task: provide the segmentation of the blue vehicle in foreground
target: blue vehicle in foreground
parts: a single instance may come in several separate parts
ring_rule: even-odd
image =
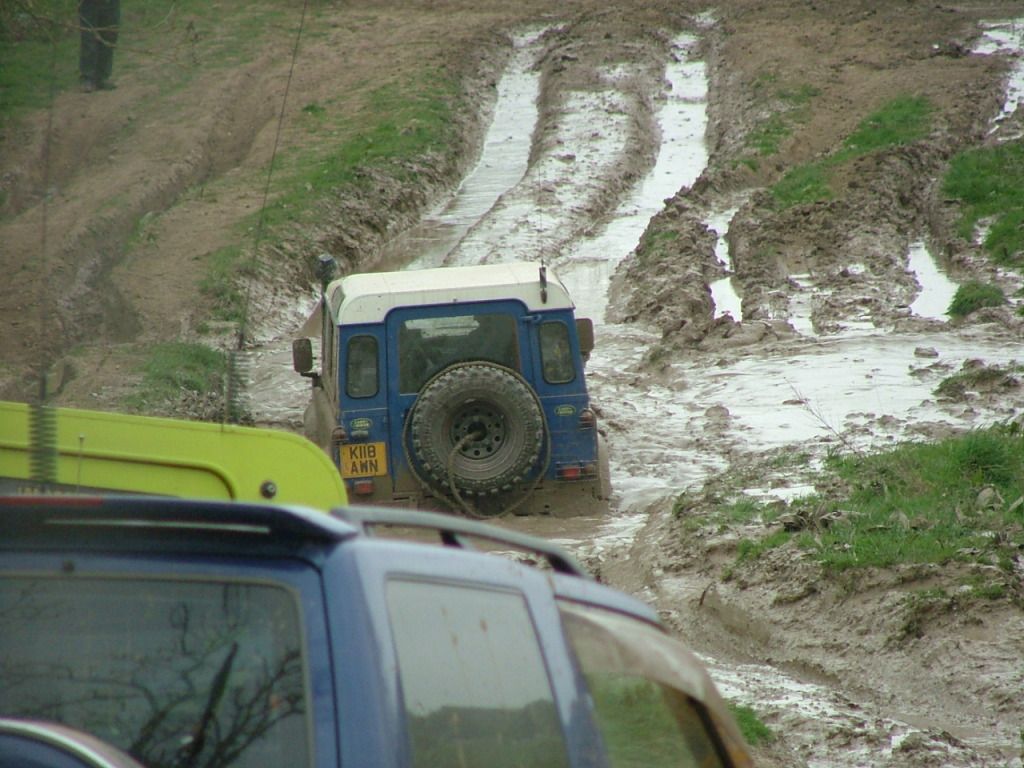
[[[312,380],[312,397],[304,418],[305,435],[331,455],[345,479],[349,498],[364,503],[453,510],[482,518],[508,513],[568,516],[593,513],[611,493],[607,452],[587,390],[584,366],[595,342],[591,320],[577,317],[567,289],[546,266],[525,262],[357,274],[326,282],[317,315],[320,321],[320,362],[315,367],[311,338],[294,341],[294,369]]]
[[[21,497],[0,500],[0,717],[6,725],[31,720],[91,734],[150,768],[337,768],[341,766],[430,766],[434,768],[623,768],[627,766],[745,766],[751,764],[736,726],[700,663],[664,630],[651,608],[586,576],[565,552],[545,542],[453,515],[354,507],[329,514],[300,508],[143,496]]]

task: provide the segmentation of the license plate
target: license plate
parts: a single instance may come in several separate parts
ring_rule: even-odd
[[[387,475],[387,468],[386,445],[383,441],[372,443],[346,444],[341,446],[341,470],[343,477],[350,478]]]

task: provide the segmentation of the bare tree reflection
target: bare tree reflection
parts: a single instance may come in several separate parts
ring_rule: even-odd
[[[36,583],[18,595],[0,584],[0,616],[22,631],[0,634],[0,714],[58,721],[86,730],[125,749],[151,768],[217,768],[279,765],[284,757],[290,763],[305,750],[305,730],[298,717],[304,713],[303,673],[293,606],[269,606],[264,598],[284,591],[261,586],[204,584],[205,594],[192,583],[190,599],[167,600],[165,595],[150,596],[122,609],[140,614],[139,631],[126,638],[117,631],[104,631],[103,621],[115,619],[109,601],[92,600],[80,592],[38,587]],[[62,617],[74,625],[98,626],[95,631],[76,644],[63,637],[60,650],[24,647],[59,625]],[[296,719],[295,727],[283,726],[291,717]],[[280,725],[284,729],[267,738]]]

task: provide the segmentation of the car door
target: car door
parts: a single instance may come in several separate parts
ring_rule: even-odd
[[[509,300],[448,305],[404,307],[392,310],[386,318],[389,431],[389,460],[396,494],[421,492],[421,485],[408,466],[414,452],[406,433],[408,416],[422,388],[434,375],[456,363],[477,360],[488,360],[520,372],[530,382],[533,377],[534,358],[523,316],[524,309],[521,302]]]
[[[352,646],[339,650],[339,659],[377,654],[379,670],[351,670],[340,684],[341,712],[356,710],[360,721],[350,724],[351,732],[341,734],[344,756],[392,750],[388,764],[449,768],[495,768],[524,765],[539,768],[580,768],[603,765],[593,725],[585,710],[580,677],[568,654],[555,604],[543,575],[491,556],[398,544],[376,545],[373,550],[357,541],[348,548],[355,561],[327,578],[351,582],[357,572],[366,590],[365,600],[354,614],[351,605],[338,618],[349,630],[342,640]],[[383,677],[387,683],[380,699],[369,681]],[[361,641],[351,633],[355,626],[368,631]]]

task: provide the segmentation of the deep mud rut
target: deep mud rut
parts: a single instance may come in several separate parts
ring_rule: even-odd
[[[919,636],[903,638],[908,592],[945,578],[922,568],[864,575],[857,584],[832,584],[788,550],[723,578],[741,537],[764,535],[763,526],[724,526],[714,534],[687,535],[686,518],[711,513],[717,502],[741,494],[785,501],[813,490],[821,460],[829,451],[860,450],[1019,417],[1024,401],[1019,386],[940,401],[933,389],[970,359],[990,366],[1021,360],[1022,325],[1012,307],[953,324],[942,312],[950,285],[978,276],[1015,292],[1021,279],[989,268],[977,245],[952,235],[956,211],[937,189],[942,168],[956,150],[1014,135],[1023,119],[1015,100],[1013,26],[992,27],[1023,10],[1010,3],[935,5],[856,2],[832,6],[784,0],[761,4],[728,1],[715,8],[652,5],[645,15],[538,8],[515,19],[494,15],[509,38],[480,61],[498,86],[481,90],[481,123],[465,126],[481,162],[465,165],[461,186],[387,244],[353,235],[364,269],[543,259],[567,282],[580,311],[597,323],[598,345],[588,367],[590,386],[612,451],[614,498],[607,514],[570,520],[511,518],[500,523],[550,538],[572,549],[599,577],[655,604],[668,624],[702,654],[726,695],[754,707],[780,738],[757,751],[763,766],[1020,766],[1024,720],[1024,613],[1005,602],[926,617]],[[180,229],[208,221],[208,247],[221,244],[215,217],[189,218],[190,200],[168,209],[154,245],[125,265],[82,259],[76,269],[111,273],[112,293],[92,322],[108,342],[81,353],[62,402],[103,408],[125,387],[116,342],[166,326],[196,277],[190,258],[176,268],[162,242],[187,239]],[[777,212],[764,192],[786,169],[835,148],[863,117],[896,94],[926,94],[936,105],[935,129],[924,142],[865,158],[838,186],[833,201]],[[252,329],[249,396],[254,417],[262,424],[298,430],[308,385],[290,370],[289,348],[315,298],[288,273],[253,288],[261,322]],[[249,98],[213,120],[219,137],[244,124],[241,168],[267,157],[269,104]],[[808,110],[793,117],[777,153],[751,163],[750,137],[767,117],[793,108],[780,93],[816,89]],[[172,286],[148,315],[131,291],[145,296],[144,279],[130,280],[133,267],[165,269]],[[55,211],[69,233],[83,226],[85,202],[69,174],[70,204]],[[32,219],[5,219],[2,232],[30,254]],[[157,187],[173,199],[176,185],[207,173],[200,151],[180,181]],[[220,197],[220,217],[254,203],[241,192]],[[29,337],[5,348],[5,362],[24,356]],[[161,205],[154,190],[130,201],[135,208]],[[270,82],[274,73],[257,63],[244,77]],[[108,238],[129,225],[110,213]],[[3,303],[25,316],[31,300]],[[671,513],[684,490],[681,519]],[[369,203],[353,201],[353,217]]]

